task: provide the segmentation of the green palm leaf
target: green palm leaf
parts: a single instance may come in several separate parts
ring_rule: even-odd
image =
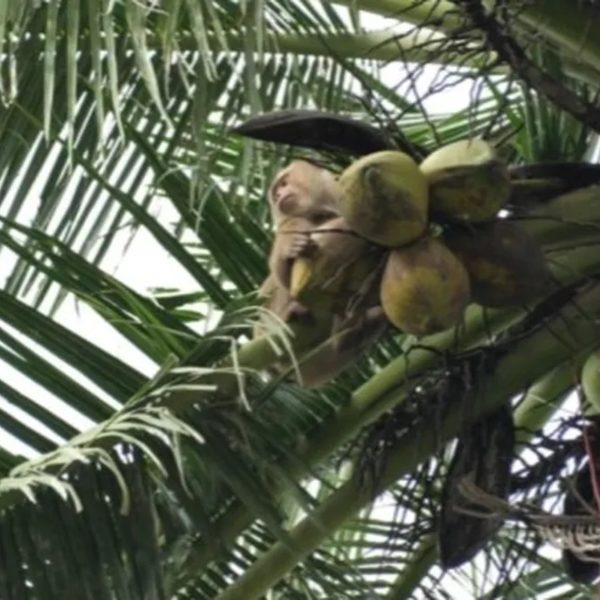
[[[569,182],[568,194],[511,210],[545,248],[554,277],[553,290],[533,306],[505,311],[469,307],[463,327],[418,341],[394,331],[340,377],[315,391],[257,374],[291,343],[285,332],[272,343],[248,340],[257,313],[255,292],[265,276],[271,233],[265,192],[277,169],[293,156],[318,158],[339,171],[351,158],[250,142],[230,132],[252,115],[278,109],[310,108],[343,114],[379,126],[398,143],[425,151],[472,135],[492,139],[511,162],[580,161],[591,154],[598,89],[597,7],[593,2],[531,4],[426,0],[213,2],[128,0],[0,1],[0,282],[0,469],[0,597],[5,598],[259,598],[369,598],[452,597],[458,590],[471,597],[593,597],[591,588],[571,581],[527,519],[510,518],[484,550],[468,565],[444,573],[438,565],[435,531],[453,440],[473,420],[510,401],[518,427],[511,500],[516,508],[557,514],[570,476],[584,458],[582,414],[588,407],[572,399],[580,366],[598,341],[598,189]],[[182,284],[163,285],[153,256],[162,256]],[[121,275],[132,257],[143,274],[143,286]],[[457,88],[465,92],[461,107],[454,109],[445,98]],[[512,43],[524,50],[518,65],[505,57]],[[373,13],[390,19],[371,26]]]

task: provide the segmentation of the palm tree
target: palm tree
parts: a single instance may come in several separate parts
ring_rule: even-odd
[[[597,574],[596,565],[577,560],[584,525],[594,529],[598,484],[586,495],[591,515],[561,517],[564,494],[577,499],[587,461],[594,464],[594,387],[579,390],[580,370],[598,344],[600,244],[597,169],[581,164],[592,156],[600,126],[597,109],[600,9],[595,1],[443,0],[294,0],[242,1],[60,0],[0,2],[1,73],[0,190],[2,290],[0,294],[0,426],[5,433],[0,454],[0,598],[262,598],[444,598],[459,594],[472,598],[594,597],[586,582]],[[545,296],[526,306],[489,310],[471,304],[460,327],[419,340],[392,332],[334,381],[310,392],[285,378],[269,378],[260,373],[290,341],[287,332],[274,328],[272,340],[249,340],[271,237],[265,191],[276,170],[293,156],[317,156],[339,170],[354,156],[244,140],[230,131],[249,117],[281,108],[314,108],[369,121],[400,147],[426,151],[469,136],[483,136],[500,145],[521,191],[508,212],[543,245],[555,282]],[[487,475],[468,484],[454,476],[464,455]],[[464,108],[441,113],[439,98],[465,89]],[[471,513],[452,512],[449,498],[467,496]],[[544,539],[562,547],[570,564],[560,562]],[[512,470],[495,480],[500,459]],[[502,413],[512,424],[499,434]],[[515,445],[501,445],[515,433]]]

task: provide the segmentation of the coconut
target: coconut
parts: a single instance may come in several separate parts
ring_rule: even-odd
[[[510,196],[511,188],[509,173],[505,164],[497,158],[494,148],[484,140],[463,140],[445,146],[433,152],[419,166],[429,183],[430,208],[433,215],[448,221],[467,222],[482,222],[494,218]]]
[[[381,285],[381,301],[382,307],[389,320],[398,328],[408,333],[420,336],[434,333],[448,328],[458,323],[470,299],[468,274],[462,264],[444,244],[434,238],[425,238],[409,246],[391,251],[386,264]]]
[[[447,231],[444,239],[448,246],[464,264],[470,276],[472,297],[473,301],[487,307],[501,307],[523,304],[533,299],[542,292],[548,283],[550,276],[544,255],[540,246],[526,231],[516,224],[503,220],[496,221],[469,228],[455,227]]]
[[[428,202],[427,182],[413,159],[404,153],[396,151],[383,151],[368,155],[352,163],[340,176],[339,182],[343,192],[339,202],[339,210],[351,228],[370,241],[384,246],[395,247],[410,243],[423,234],[427,226]]]

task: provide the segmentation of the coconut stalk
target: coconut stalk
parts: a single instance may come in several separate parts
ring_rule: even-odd
[[[596,345],[599,327],[591,325],[590,318],[600,317],[600,285],[593,285],[582,291],[548,323],[515,342],[510,351],[498,359],[492,373],[484,377],[467,393],[460,406],[443,417],[437,431],[427,423],[417,425],[395,444],[389,455],[376,489],[378,495],[401,477],[410,473],[442,444],[447,442],[460,433],[467,413],[472,423],[502,405],[506,398],[519,393],[523,388],[569,359],[574,350],[582,352]],[[242,575],[239,580],[221,595],[221,600],[250,600],[261,597],[302,560],[374,499],[371,491],[360,484],[360,474],[355,474],[333,493],[314,511],[290,531],[286,542],[277,542]],[[404,395],[401,391],[397,396],[396,403],[402,402]]]
[[[532,213],[525,216],[519,221],[536,240],[548,249],[564,246],[570,244],[572,247],[600,239],[600,186],[592,186],[580,189],[558,197],[546,204],[538,207]]]
[[[390,363],[373,378],[353,392],[350,402],[337,413],[334,418],[326,422],[301,445],[296,447],[293,462],[285,466],[291,478],[300,479],[308,474],[312,468],[342,445],[350,440],[364,427],[369,425],[404,398],[407,392],[413,388],[420,375],[434,368],[444,360],[443,352],[449,349],[464,349],[482,343],[487,336],[490,328],[495,331],[503,330],[523,316],[522,310],[487,311],[475,306],[471,306],[465,319],[463,331],[459,338],[453,329],[426,338],[422,342],[426,348],[417,343],[403,355]],[[202,538],[193,546],[184,566],[178,582],[182,586],[189,574],[203,570],[224,548],[233,543],[238,535],[251,524],[255,517],[241,501],[235,500],[230,507],[212,523],[210,534]],[[219,539],[221,543],[218,547],[206,540]],[[274,496],[283,492],[280,488],[273,488]],[[178,396],[178,405],[182,407],[186,404]],[[188,395],[188,404],[194,398]]]
[[[435,563],[437,557],[436,540],[435,535],[427,535],[421,539],[419,545],[413,554],[410,568],[405,569],[397,578],[390,588],[384,600],[407,600],[413,597],[413,593],[423,578]]]
[[[263,51],[267,53],[282,54],[297,54],[301,56],[338,57],[345,59],[359,59],[372,60],[387,63],[395,61],[448,65],[458,65],[462,68],[484,69],[493,65],[493,57],[482,55],[476,58],[458,58],[450,53],[442,51],[449,40],[444,34],[433,29],[421,28],[409,30],[405,27],[398,27],[358,33],[323,33],[316,35],[288,32],[282,33],[266,32],[263,39]],[[243,52],[246,48],[244,34],[230,32],[227,36],[227,46],[230,51]],[[179,43],[182,50],[193,52],[197,51],[197,41],[191,35],[182,37]],[[160,47],[159,40],[150,36],[151,46]],[[216,41],[211,35],[209,39]]]
[[[587,355],[586,351],[572,358],[549,372],[527,391],[525,396],[514,412],[515,426],[515,442],[517,451],[523,448],[532,438],[549,420],[560,407],[564,398],[573,388],[577,380],[577,374]]]
[[[310,35],[291,33],[269,33],[264,36],[264,51],[268,53],[295,54],[303,56],[317,56],[330,58],[338,56],[344,59],[359,59],[372,60],[386,63],[396,61],[445,65],[452,65],[458,63],[457,58],[442,50],[448,42],[446,37],[434,31],[418,30],[408,32],[400,28],[360,33],[333,33],[317,35]],[[484,69],[492,65],[492,59],[483,55],[477,58],[461,59],[460,66],[476,69]],[[240,35],[233,33],[227,37],[229,48],[234,51],[243,51],[244,38]],[[196,50],[195,41],[188,37],[187,45],[183,39],[182,47],[189,46],[189,50]]]
[[[329,4],[345,6],[352,10],[359,7],[360,11],[373,13],[388,18],[395,19],[401,22],[428,27],[447,33],[460,26],[463,22],[454,5],[446,0],[426,0],[415,2],[415,0],[362,0],[358,6],[354,0],[324,0]]]
[[[524,0],[509,0],[508,5],[515,10],[512,24],[522,32],[534,32],[536,37],[542,36],[558,49],[568,71],[574,76],[595,85],[598,77],[600,60],[600,21],[597,10],[583,2],[575,2],[569,3],[562,0],[550,0],[531,2]],[[460,15],[455,2],[444,0],[427,0],[415,3],[414,0],[368,0],[360,3],[360,9],[388,18],[429,28],[447,35],[464,25],[464,18]],[[351,0],[326,0],[331,3],[353,8],[356,4]],[[483,4],[490,10],[496,5],[496,0],[483,0]]]
[[[583,2],[564,2],[564,0],[548,0],[532,2],[521,0],[509,0],[508,5],[515,10],[515,24],[525,25],[537,35],[541,35],[557,47],[572,66],[583,63],[597,72],[600,61],[600,20],[596,9]],[[360,3],[359,9],[403,22],[429,27],[447,34],[463,24],[463,19],[458,13],[456,4],[447,0],[426,0],[418,3],[413,0],[367,0]],[[342,5],[352,8],[357,5],[351,0],[326,0],[331,4]],[[483,0],[483,4],[490,9],[496,4],[496,0]]]
[[[561,0],[545,0],[541,2],[525,2],[521,0],[510,0],[507,4],[518,11],[518,20],[530,27],[536,35],[541,35],[558,47],[565,58],[569,58],[573,61],[585,64],[598,72],[598,66],[600,62],[600,21],[598,8],[583,2],[565,2]],[[485,0],[486,5],[491,5],[490,0]]]

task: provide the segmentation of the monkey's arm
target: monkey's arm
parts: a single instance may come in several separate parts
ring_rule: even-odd
[[[315,252],[316,245],[308,232],[288,230],[282,228],[277,232],[269,260],[269,265],[270,271],[280,285],[287,289],[290,287],[291,273],[294,260],[301,256],[308,256]]]

